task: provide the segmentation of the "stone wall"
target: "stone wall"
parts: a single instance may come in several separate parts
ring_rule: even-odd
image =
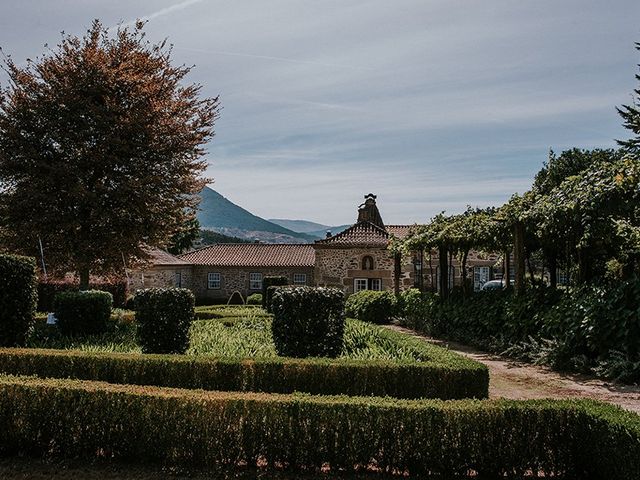
[[[264,267],[229,267],[201,266],[195,265],[193,272],[193,279],[191,287],[196,297],[200,303],[207,300],[220,301],[227,300],[236,291],[240,292],[245,300],[248,295],[255,293],[261,293],[261,290],[250,290],[250,273],[262,273],[263,278],[267,276],[285,276],[289,279],[289,283],[293,285],[293,276],[297,273],[306,274],[307,278],[307,285],[314,286],[314,271],[313,267],[266,268]],[[221,284],[219,289],[208,289],[208,273],[220,273]]]
[[[467,271],[468,279],[473,282],[474,278],[474,267],[490,267],[489,279],[494,279],[496,271],[500,271],[500,267],[494,267],[499,258],[498,254],[485,254],[481,252],[470,251],[467,260]],[[432,252],[430,262],[428,252],[423,252],[423,290],[437,290],[438,286],[438,271],[439,257],[437,251]],[[414,257],[420,258],[420,252],[413,252],[403,260],[403,279],[405,275],[410,279],[406,283],[413,286],[418,284],[415,274],[413,262]],[[461,261],[454,256],[451,263],[450,268],[452,270],[453,286],[461,286],[463,282],[462,269]]]
[[[182,266],[153,266],[143,270],[134,270],[129,272],[130,289],[131,293],[138,289],[151,288],[167,288],[180,286],[184,288],[191,288],[192,280],[192,267],[190,265]]]
[[[316,258],[315,277],[317,285],[343,288],[348,295],[354,292],[354,280],[358,278],[381,279],[382,290],[392,290],[394,285],[394,258],[390,251],[384,248],[350,247],[316,246]],[[363,270],[363,259],[367,256],[373,257],[373,270]]]

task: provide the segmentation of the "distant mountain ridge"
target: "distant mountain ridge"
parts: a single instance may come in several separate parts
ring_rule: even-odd
[[[310,243],[317,239],[317,236],[307,234],[294,231],[259,217],[232,202],[214,190],[206,186],[200,193],[201,201],[197,215],[201,228],[215,231],[227,235],[249,240],[258,240],[269,243]]]
[[[346,225],[332,226],[325,225],[311,221],[303,220],[277,219],[269,219],[269,221],[276,224],[299,233],[304,233],[319,238],[324,238],[327,231],[331,231],[334,234],[339,233],[347,228],[351,226],[351,224]]]

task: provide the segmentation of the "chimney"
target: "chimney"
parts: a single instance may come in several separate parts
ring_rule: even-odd
[[[378,209],[376,203],[377,196],[371,193],[364,196],[365,202],[359,206],[358,211],[358,222],[366,221],[371,223],[379,227],[385,229],[384,224]]]

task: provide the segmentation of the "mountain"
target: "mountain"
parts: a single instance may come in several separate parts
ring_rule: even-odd
[[[200,193],[201,201],[197,215],[201,228],[215,231],[226,235],[248,240],[258,240],[268,243],[308,243],[314,241],[317,237],[303,233],[299,233],[257,216],[232,202],[211,188],[205,187]]]
[[[269,219],[269,221],[276,224],[293,231],[313,236],[317,238],[324,238],[328,230],[335,234],[341,232],[352,225],[329,226],[305,220],[274,219]]]

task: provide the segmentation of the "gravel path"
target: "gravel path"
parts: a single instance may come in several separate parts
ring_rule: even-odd
[[[491,354],[454,342],[444,341],[421,335],[412,330],[391,324],[388,328],[421,338],[425,341],[437,344],[487,365],[490,373],[490,381],[489,394],[490,398],[527,399],[554,398],[588,398],[600,400],[619,405],[626,409],[640,413],[640,386],[617,384],[590,376],[578,374],[560,373],[545,367],[519,362],[503,357]]]

